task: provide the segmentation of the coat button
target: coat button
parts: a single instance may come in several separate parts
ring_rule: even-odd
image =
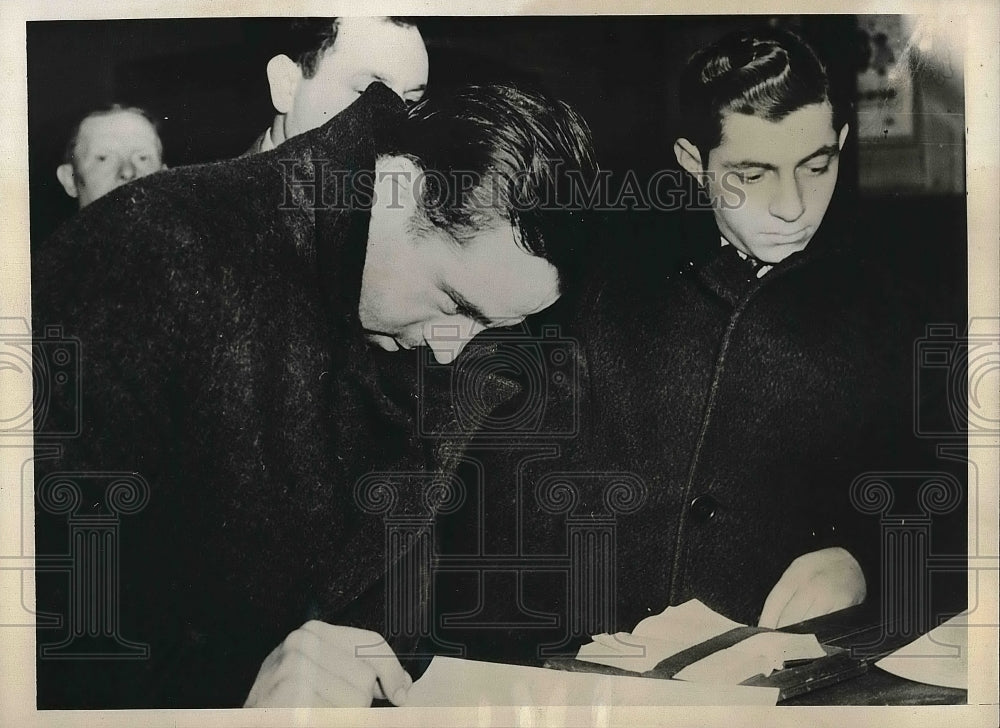
[[[694,519],[701,522],[706,522],[712,519],[716,515],[716,511],[719,505],[718,501],[710,495],[699,495],[692,500],[689,506],[689,512]]]

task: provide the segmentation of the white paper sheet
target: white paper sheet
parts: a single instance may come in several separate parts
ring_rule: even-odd
[[[598,705],[621,706],[720,705],[775,705],[779,696],[776,688],[706,685],[659,679],[605,675],[456,659],[438,656],[433,659],[427,671],[410,689],[405,707],[454,707],[535,705],[546,706],[579,706]]]
[[[877,667],[903,678],[927,684],[968,690],[968,612],[963,612],[890,655],[875,663]]]
[[[659,614],[642,620],[632,633],[623,633],[595,635],[592,643],[581,646],[577,657],[581,660],[638,672],[649,671],[664,659],[742,625],[715,612],[696,599],[674,607],[669,607]],[[758,674],[768,675],[780,668],[785,660],[821,658],[826,654],[814,635],[789,634],[777,632],[767,632],[754,635],[724,650],[714,653],[678,672],[675,679],[710,683],[735,685]]]
[[[662,612],[646,618],[639,622],[631,633],[622,632],[612,635],[604,634],[592,636],[594,642],[581,646],[577,659],[642,673],[653,668],[665,658],[742,625],[715,612],[697,600],[690,600],[678,606],[668,607]]]

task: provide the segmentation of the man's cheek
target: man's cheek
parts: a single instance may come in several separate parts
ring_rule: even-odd
[[[755,222],[759,217],[752,207],[746,206],[735,210],[730,211],[727,215],[729,225],[738,235],[748,243],[753,240],[760,227]]]
[[[734,210],[742,208],[746,206],[748,198],[746,192],[738,182],[736,176],[730,172],[726,172],[721,175],[720,184],[713,186],[713,202],[719,209],[728,210]]]
[[[818,224],[824,217],[831,201],[834,190],[834,185],[829,183],[819,185],[809,192],[807,199],[807,214],[813,223]]]

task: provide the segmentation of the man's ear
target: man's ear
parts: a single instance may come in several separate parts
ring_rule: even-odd
[[[286,55],[282,54],[273,57],[268,63],[266,69],[272,103],[277,112],[283,114],[288,113],[292,108],[297,88],[303,77],[301,69],[293,60]]]
[[[838,147],[842,150],[846,141],[849,131],[849,124],[845,123],[839,133],[838,143]]]
[[[57,169],[57,177],[64,189],[67,195],[73,198],[77,198],[78,194],[73,167],[71,163],[63,163]]]
[[[684,138],[678,138],[675,142],[673,147],[676,159],[681,167],[690,174],[701,184],[704,170],[700,152],[697,147],[688,140]]]

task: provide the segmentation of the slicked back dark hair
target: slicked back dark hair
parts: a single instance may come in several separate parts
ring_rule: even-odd
[[[423,223],[445,230],[460,243],[477,232],[507,222],[513,227],[519,245],[525,250],[547,260],[559,269],[562,278],[577,266],[585,243],[584,211],[574,206],[572,191],[581,184],[592,185],[598,171],[590,129],[581,116],[567,104],[536,91],[504,84],[466,86],[429,94],[410,110],[398,147],[425,172],[418,201]]]
[[[307,17],[281,21],[272,36],[273,54],[284,53],[294,60],[300,67],[305,78],[313,78],[324,55],[334,47],[338,34],[341,18],[337,17]],[[383,18],[386,22],[403,27],[417,27],[416,18],[391,16]],[[373,53],[377,53],[380,49],[373,49]]]
[[[775,123],[806,105],[827,102],[833,107],[833,126],[838,132],[845,120],[842,109],[831,100],[830,87],[825,68],[809,45],[795,34],[780,29],[754,32],[738,31],[695,53],[689,60],[682,74],[680,84],[680,135],[693,143],[701,153],[702,163],[707,165],[709,152],[721,144],[723,115],[729,113],[753,115]]]

